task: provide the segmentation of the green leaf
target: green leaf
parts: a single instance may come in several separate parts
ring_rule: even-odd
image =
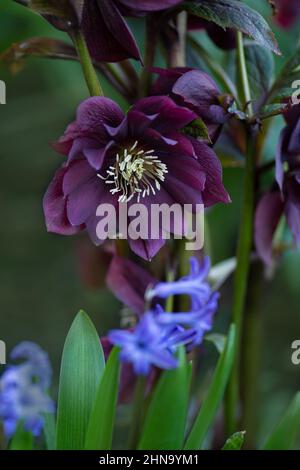
[[[210,342],[214,344],[215,347],[220,354],[222,353],[225,347],[226,341],[226,336],[225,336],[221,334],[213,333],[214,334],[209,334],[204,337],[205,340]]]
[[[276,39],[268,24],[262,16],[256,11],[252,9],[247,5],[237,0],[194,0],[189,2],[185,2],[179,6],[180,9],[184,9],[189,13],[215,23],[223,28],[232,28],[241,31],[251,37],[260,45],[269,49],[278,54],[280,53]]]
[[[268,439],[262,448],[264,450],[288,450],[292,448],[295,438],[297,432],[300,426],[300,391],[295,396],[287,410],[285,414]]]
[[[8,64],[13,72],[19,72],[23,67],[25,59],[31,57],[37,57],[70,60],[76,60],[78,59],[75,48],[63,41],[55,39],[43,37],[35,37],[12,44],[9,48],[0,54],[0,61],[3,61]]]
[[[92,407],[95,399],[97,388],[105,367],[105,364],[103,352],[97,332],[89,317],[81,310],[76,317],[67,336],[63,352],[60,377],[57,422],[57,449],[74,449],[79,450],[84,448],[85,437]]]
[[[223,397],[232,367],[234,358],[235,346],[235,326],[233,323],[230,328],[225,348],[219,359],[214,375],[213,379],[208,391],[207,396],[202,405],[201,408],[186,442],[184,449],[187,450],[200,450],[208,430],[212,423]]]
[[[247,67],[251,92],[251,96],[255,99],[259,99],[267,94],[273,81],[274,77],[274,57],[270,51],[255,44],[250,44],[245,49],[245,54],[247,63]]]
[[[33,435],[29,432],[25,431],[22,423],[19,423],[19,424],[15,433],[10,443],[9,448],[11,450],[33,450]]]
[[[175,450],[182,449],[185,431],[189,397],[190,379],[191,378],[190,369],[186,361],[186,355],[183,346],[179,353],[179,364],[176,369],[164,371],[156,387],[146,416],[141,439],[138,447],[142,450]]]
[[[110,450],[111,448],[115,415],[119,386],[120,365],[118,349],[114,348],[110,354],[105,370],[99,385],[94,405],[91,414],[88,427],[85,444],[85,449],[90,450]]]
[[[242,446],[243,446],[246,432],[245,431],[241,431],[235,433],[229,438],[226,440],[225,444],[222,449],[223,450],[241,450]]]
[[[47,413],[45,414],[44,415],[44,427],[43,429],[46,441],[47,450],[55,450],[56,446],[55,438],[56,436],[56,424],[54,415],[51,413]]]
[[[286,63],[283,67],[272,87],[269,94],[268,99],[268,103],[276,103],[281,102],[284,98],[288,98],[292,96],[296,89],[293,85],[297,80],[300,80],[300,47],[298,47],[293,55]],[[298,91],[299,89],[299,83],[298,86]]]

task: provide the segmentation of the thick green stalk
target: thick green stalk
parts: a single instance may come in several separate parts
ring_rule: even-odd
[[[244,185],[243,203],[242,212],[240,223],[239,236],[237,251],[237,268],[235,273],[234,286],[234,292],[232,316],[233,320],[236,325],[236,355],[233,370],[227,392],[226,399],[225,408],[226,430],[229,435],[238,430],[237,411],[239,403],[239,373],[243,319],[249,272],[250,260],[253,238],[253,223],[255,184],[255,167],[254,163],[255,149],[255,138],[251,131],[251,127],[247,125],[247,146]],[[251,101],[251,96],[246,64],[245,57],[242,34],[238,31],[237,35],[238,47],[238,62],[243,92],[244,103],[248,110],[249,119],[253,112]]]
[[[86,83],[88,87],[91,96],[103,96],[103,92],[97,75],[92,62],[84,37],[80,31],[76,31],[72,36],[73,41],[76,48],[77,52],[82,68]]]

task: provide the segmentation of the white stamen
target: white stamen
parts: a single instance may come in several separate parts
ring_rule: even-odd
[[[117,200],[121,203],[128,202],[136,195],[138,204],[140,202],[140,198],[144,198],[152,193],[154,196],[161,188],[161,184],[165,179],[165,174],[168,173],[167,165],[161,161],[157,155],[154,155],[155,151],[139,149],[139,144],[137,140],[130,149],[125,148],[122,152],[116,154],[116,160],[115,165],[111,165],[106,172],[106,177],[99,174],[96,175],[107,184],[115,186],[109,191],[113,195],[121,193]]]

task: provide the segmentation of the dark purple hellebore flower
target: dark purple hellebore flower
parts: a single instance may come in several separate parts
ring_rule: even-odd
[[[277,150],[276,165],[276,175],[277,185],[273,190],[265,194],[260,201],[257,208],[255,220],[255,236],[256,246],[258,253],[265,263],[270,265],[272,262],[272,242],[275,231],[282,215],[284,214],[293,236],[296,243],[300,245],[300,105],[292,107],[285,115],[287,125],[283,130],[281,134]]]
[[[222,95],[215,82],[207,73],[198,70],[183,68],[176,68],[167,70],[156,68],[154,70],[159,76],[152,89],[152,94],[168,94],[179,104],[187,107],[192,110],[203,120],[207,127],[211,140],[214,144],[219,135],[223,124],[229,119],[230,115],[227,111],[233,100],[232,96],[226,95]]]
[[[140,0],[136,1],[130,0],[86,0],[84,3],[82,26],[91,55],[96,60],[100,61],[115,62],[130,58],[141,60],[140,52],[135,40],[123,16],[134,15],[138,15],[142,13],[163,10],[178,4],[182,0]]]
[[[288,29],[294,25],[296,21],[300,20],[300,4],[299,0],[275,0],[275,5],[277,9],[276,18],[277,23],[283,28]]]
[[[56,150],[68,157],[64,165],[57,172],[44,197],[44,209],[48,231],[69,235],[86,228],[95,244],[101,243],[95,232],[99,219],[96,215],[97,207],[101,204],[110,204],[118,210],[121,203],[126,203],[129,209],[133,203],[143,203],[150,213],[152,204],[202,204],[207,206],[220,202],[229,202],[229,197],[222,183],[222,171],[220,163],[213,150],[201,141],[183,134],[181,130],[197,117],[192,110],[179,106],[167,97],[161,96],[141,99],[125,115],[116,103],[109,99],[101,97],[90,98],[79,105],[76,121],[68,127],[65,134],[55,146]],[[129,243],[133,251],[143,258],[149,260],[160,250],[166,240],[134,240],[129,237]]]

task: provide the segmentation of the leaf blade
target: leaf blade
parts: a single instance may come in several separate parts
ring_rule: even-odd
[[[298,392],[290,404],[285,414],[274,430],[271,434],[262,448],[264,450],[288,450],[292,447],[295,436],[300,424],[300,392]]]
[[[225,390],[233,364],[235,348],[235,326],[233,323],[230,328],[225,348],[219,359],[212,382],[209,388],[206,399],[204,401],[184,447],[185,450],[197,450],[201,449],[204,439],[216,413],[225,391]]]
[[[85,450],[110,450],[112,442],[114,420],[118,394],[118,390],[120,371],[120,366],[118,349],[114,348],[110,354],[106,367],[98,388],[94,405],[91,414],[87,431],[85,443]]]
[[[146,416],[141,439],[138,448],[141,450],[177,450],[182,449],[184,438],[189,396],[189,385],[191,376],[190,369],[186,361],[184,348],[181,348],[179,354],[179,365],[177,369],[165,371],[162,375],[155,390]]]
[[[59,389],[58,409],[57,416],[57,428],[56,443],[57,449],[62,450],[83,449],[86,431],[91,410],[95,397],[98,384],[105,367],[104,356],[99,337],[94,326],[88,316],[82,311],[80,311],[73,322],[65,342],[62,359]]]

